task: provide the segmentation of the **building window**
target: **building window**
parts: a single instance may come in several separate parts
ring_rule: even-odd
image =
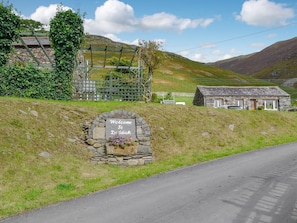
[[[278,108],[278,104],[276,100],[264,100],[263,105],[265,110],[277,110]]]
[[[224,106],[223,105],[223,99],[215,99],[214,102],[214,107],[217,108]]]
[[[235,101],[235,105],[239,106],[242,110],[244,107],[244,101],[241,99],[236,99]]]

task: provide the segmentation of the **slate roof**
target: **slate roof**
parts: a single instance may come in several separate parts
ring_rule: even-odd
[[[35,37],[22,37],[23,41],[28,45],[26,46],[39,46],[39,44]],[[37,37],[40,42],[43,46],[49,46],[50,44],[49,38],[47,37]],[[22,45],[21,41],[17,41],[19,42],[15,42],[14,41],[13,46],[22,46]]]
[[[278,87],[276,86],[263,86],[259,87],[255,86],[243,86],[239,87],[231,86],[198,86],[199,91],[205,96],[256,96],[286,96],[284,97],[290,96],[289,94]]]

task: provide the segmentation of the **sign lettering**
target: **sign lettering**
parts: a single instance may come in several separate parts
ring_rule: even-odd
[[[106,122],[106,138],[108,139],[113,136],[118,135],[125,138],[132,138],[132,140],[136,140],[136,130],[135,119],[107,119]]]

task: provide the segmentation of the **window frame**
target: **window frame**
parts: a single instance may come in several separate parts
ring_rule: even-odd
[[[278,101],[275,99],[264,99],[263,102],[264,110],[278,110]],[[266,105],[269,104],[268,106]]]
[[[221,98],[218,98],[214,99],[214,108],[219,108],[223,106],[224,104],[224,100]],[[217,106],[218,105],[220,106]]]

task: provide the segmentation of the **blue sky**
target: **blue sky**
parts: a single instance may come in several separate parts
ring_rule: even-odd
[[[43,0],[10,0],[10,2],[22,17],[33,19],[48,25],[50,20],[55,14],[57,5],[61,3],[65,9],[71,8],[75,11],[79,10],[82,13],[86,13],[84,25],[86,33],[105,36],[113,40],[137,45],[138,40],[147,40],[162,41],[163,50],[179,54],[199,62],[212,62],[237,56],[257,52],[276,42],[296,37],[297,23],[297,2],[293,0],[236,0],[232,1],[214,0],[150,0],[146,1],[136,0]]]

